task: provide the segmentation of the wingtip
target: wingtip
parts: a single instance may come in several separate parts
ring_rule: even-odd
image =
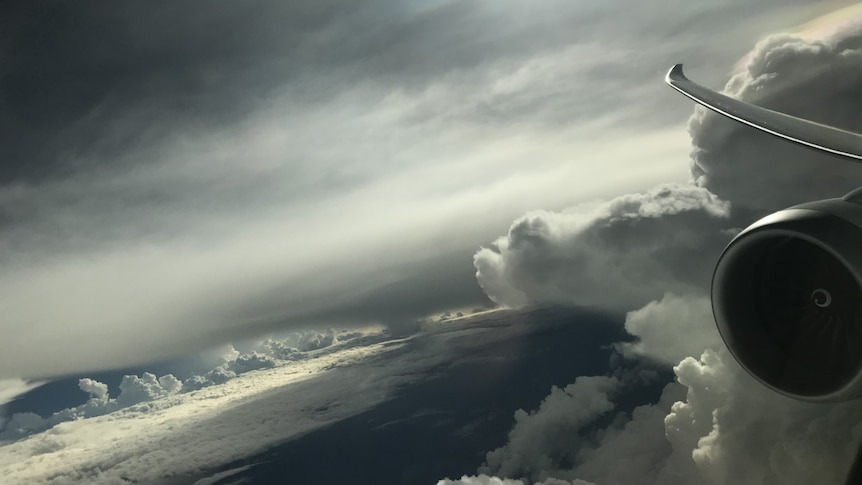
[[[687,80],[683,71],[683,63],[677,63],[669,70],[665,78],[666,83],[671,85],[675,82],[682,80]]]

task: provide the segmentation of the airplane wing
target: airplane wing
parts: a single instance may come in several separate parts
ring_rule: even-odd
[[[805,146],[851,159],[862,164],[862,135],[803,119],[750,104],[721,94],[690,81],[683,73],[682,64],[676,64],[667,74],[666,81],[671,87],[700,104],[720,114],[768,133]]]

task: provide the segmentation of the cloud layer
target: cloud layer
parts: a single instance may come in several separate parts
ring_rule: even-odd
[[[119,385],[119,393],[114,399],[109,395],[108,386],[104,383],[88,378],[79,379],[78,388],[89,395],[87,401],[81,405],[61,410],[45,417],[29,412],[12,414],[5,423],[0,423],[0,443],[17,441],[25,437],[51,429],[60,423],[110,414],[141,404],[145,404],[175,395],[199,390],[207,387],[221,385],[251,371],[270,369],[293,362],[320,357],[325,354],[368,343],[379,338],[379,334],[367,331],[338,331],[331,329],[325,332],[307,331],[296,332],[277,339],[269,338],[258,343],[255,350],[241,354],[230,346],[231,351],[223,352],[222,363],[202,375],[193,375],[182,381],[170,373],[159,377],[147,371],[141,375],[124,375]],[[138,412],[145,411],[147,406],[135,408]]]
[[[14,415],[0,435],[0,440],[13,440],[0,443],[0,479],[5,483],[97,483],[112,484],[158,480],[168,476],[193,475],[263,450],[292,437],[366,410],[388,397],[394,386],[406,383],[410,378],[403,373],[420,372],[445,358],[440,354],[400,360],[385,368],[374,364],[373,357],[391,353],[390,357],[397,356],[403,341],[372,342],[368,339],[355,338],[311,352],[301,360],[279,361],[272,367],[240,372],[221,383],[209,382],[205,389],[189,389],[171,374],[158,378],[150,373],[123,377],[118,397],[111,398],[104,383],[85,378],[80,380],[79,387],[90,396],[84,404],[58,412],[46,419],[29,412]],[[226,365],[237,370],[236,361],[261,362],[262,354],[243,354]],[[352,392],[357,382],[363,382],[364,392]]]
[[[500,227],[531,208],[562,206],[666,180],[683,180],[686,172],[673,161],[688,149],[676,116],[647,117],[663,88],[642,80],[654,77],[668,50],[663,31],[637,25],[621,26],[613,8],[547,0],[527,8],[518,2],[336,2],[256,2],[251,6],[160,6],[146,9],[120,3],[99,9],[21,6],[0,14],[14,39],[0,51],[0,127],[6,135],[0,149],[0,257],[0,304],[4,309],[0,347],[0,377],[27,378],[134,365],[285,327],[381,323],[408,328],[418,318],[455,308],[486,305],[488,299],[476,285],[469,262],[476,247],[496,235]],[[653,16],[655,9],[633,4],[627,6]],[[649,61],[642,56],[644,43],[653,43]]]

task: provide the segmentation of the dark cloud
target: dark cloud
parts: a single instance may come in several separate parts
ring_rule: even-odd
[[[671,32],[671,44],[606,62],[579,76],[591,86],[589,93],[562,82],[556,96],[538,95],[511,110],[491,116],[507,124],[525,113],[538,111],[555,123],[584,109],[607,111],[632,100],[622,95],[660,72],[675,57],[661,49],[688,45],[706,27],[692,22],[709,14],[735,16],[740,8],[687,7],[671,29],[666,15],[654,8],[622,1],[590,6],[552,0],[528,6],[520,2],[397,2],[332,0],[284,2],[258,0],[217,6],[201,1],[140,3],[125,1],[90,7],[48,1],[3,6],[2,16],[9,19],[0,51],[4,66],[0,78],[0,123],[6,135],[0,149],[0,182],[58,179],[96,164],[117,165],[119,155],[137,145],[146,145],[172,134],[180,125],[185,132],[233,124],[284,94],[299,110],[325,101],[352,86],[367,84],[418,91],[452,72],[478,71],[494,65],[515,69],[526,60],[585,42],[604,43],[604,50],[622,49],[631,53],[635,39]],[[631,13],[623,18],[614,14],[623,8]],[[470,82],[483,82],[482,75],[467,78]]]

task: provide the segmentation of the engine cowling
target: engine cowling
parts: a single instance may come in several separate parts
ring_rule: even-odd
[[[730,352],[747,371],[766,386],[794,398],[815,401],[845,400],[862,396],[862,205],[859,190],[841,199],[831,199],[794,206],[761,219],[737,235],[724,250],[716,266],[712,287],[712,306],[718,329]]]

